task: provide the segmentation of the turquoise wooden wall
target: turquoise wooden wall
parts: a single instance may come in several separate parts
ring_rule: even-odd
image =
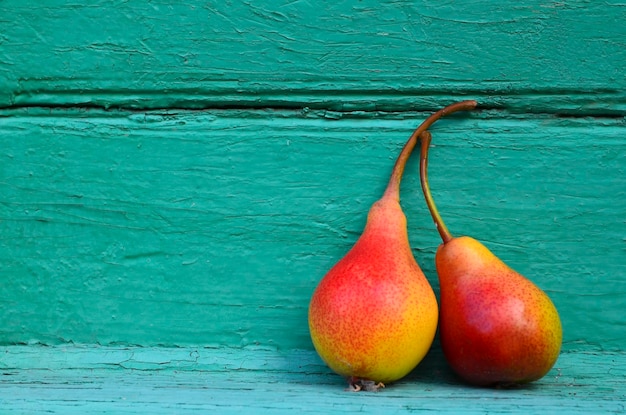
[[[5,0],[0,5],[0,343],[188,345],[311,349],[306,319],[309,296],[327,269],[345,253],[361,232],[369,205],[381,195],[397,153],[414,128],[432,112],[454,100],[478,99],[481,110],[441,121],[433,129],[430,173],[434,198],[453,233],[473,235],[549,293],[563,317],[565,350],[624,350],[626,294],[626,47],[626,5],[615,1],[531,1],[523,3],[401,1],[281,2],[93,2],[86,4],[53,0],[37,3]],[[407,169],[401,192],[414,254],[437,291],[433,259],[439,240],[421,197],[415,156]]]

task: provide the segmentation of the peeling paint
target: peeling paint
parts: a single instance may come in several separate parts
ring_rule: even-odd
[[[330,120],[326,111],[180,111],[163,117],[156,113],[137,114],[122,111],[20,110],[0,112],[0,234],[3,241],[0,251],[0,298],[4,298],[0,343],[42,342],[117,343],[152,345],[259,345],[282,348],[311,348],[305,314],[312,291],[327,269],[351,246],[362,230],[368,206],[381,194],[394,159],[406,138],[426,113],[344,115]],[[476,236],[507,262],[549,292],[561,312],[565,331],[565,349],[578,348],[580,339],[608,350],[623,348],[622,311],[626,306],[623,251],[626,202],[624,120],[512,115],[501,111],[475,112],[461,123],[444,119],[435,129],[430,183],[452,232]],[[420,195],[416,160],[410,161],[401,192],[414,254],[436,289],[433,256],[439,242]],[[580,136],[594,137],[582,163]]]
[[[406,379],[388,386],[383,392],[373,395],[345,392],[345,380],[329,371],[313,351],[293,350],[286,351],[190,348],[163,348],[80,346],[46,347],[32,345],[5,347],[0,350],[0,369],[3,410],[18,413],[40,413],[44,407],[47,413],[141,413],[164,414],[173,412],[187,414],[216,412],[230,414],[251,412],[258,413],[288,414],[297,411],[305,413],[333,413],[339,405],[343,414],[363,413],[364,404],[371,413],[402,413],[425,412],[454,414],[463,408],[477,414],[491,414],[565,412],[569,414],[608,413],[622,414],[626,400],[626,361],[622,353],[566,353],[561,356],[556,366],[546,377],[529,387],[511,389],[486,389],[465,387],[446,369],[441,353],[433,353]]]
[[[519,111],[597,115],[626,115],[626,82],[623,72],[626,5],[608,2],[562,3],[539,1],[495,5],[478,0],[458,4],[427,1],[343,2],[320,6],[307,0],[280,4],[267,0],[252,2],[204,2],[186,1],[174,4],[119,2],[113,6],[103,1],[84,4],[53,0],[37,7],[17,0],[1,1],[0,73],[0,107],[29,106],[90,106],[102,108],[226,108],[311,107],[337,111],[366,110],[402,111],[412,109],[431,111],[462,96],[480,97],[483,105]]]

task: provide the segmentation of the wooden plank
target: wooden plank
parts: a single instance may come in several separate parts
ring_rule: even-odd
[[[80,343],[160,345],[253,346],[311,349],[305,316],[310,296],[319,279],[350,247],[361,232],[369,205],[381,195],[396,155],[414,127],[427,116],[423,113],[330,113],[326,111],[169,111],[138,113],[121,111],[20,109],[0,111],[0,322],[0,343]],[[486,243],[495,253],[547,291],[560,310],[565,327],[565,350],[623,350],[626,339],[622,321],[626,300],[624,249],[626,194],[624,120],[513,115],[497,111],[484,111],[439,122],[435,127],[431,163],[432,190],[452,233],[472,235]],[[439,241],[420,194],[415,157],[409,164],[402,190],[402,203],[409,221],[409,234],[414,253],[435,288],[439,290],[432,260]]]
[[[447,3],[362,0],[321,5],[298,1],[212,2],[189,0],[178,2],[70,2],[60,0],[32,3],[15,0],[4,0],[0,7],[0,106],[89,106],[139,108],[307,107],[340,110],[431,110],[463,95],[479,98],[485,106],[527,112],[620,115],[626,114],[626,78],[624,74],[626,25],[626,3],[615,1],[591,2],[548,2],[536,0],[519,3],[497,3],[480,0]]]
[[[440,354],[432,352],[421,365],[405,379],[390,385],[379,393],[354,393],[345,391],[345,382],[325,367],[313,351],[296,350],[286,351],[232,349],[71,346],[57,347],[23,346],[2,347],[0,357],[0,402],[3,414],[93,414],[108,413],[131,414],[188,414],[218,412],[224,414],[247,413],[330,413],[338,411],[347,414],[363,412],[397,414],[424,412],[455,414],[461,409],[470,414],[547,413],[555,412],[573,414],[604,413],[623,413],[626,402],[626,356],[622,353],[566,353],[561,356],[554,369],[540,381],[530,385],[513,389],[485,389],[469,387],[459,382],[448,370]]]

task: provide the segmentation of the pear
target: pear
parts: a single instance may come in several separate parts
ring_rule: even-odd
[[[541,379],[552,367],[558,358],[562,341],[562,327],[557,310],[547,294],[529,280],[508,266],[477,240],[467,236],[453,237],[445,225],[434,203],[429,187],[427,176],[428,152],[432,136],[426,130],[421,136],[420,179],[427,204],[443,242],[438,248],[435,257],[436,268],[440,284],[440,339],[445,357],[454,372],[468,383],[480,386],[507,386],[525,383]]]
[[[311,298],[308,319],[311,338],[316,351],[330,368],[347,379],[351,390],[375,390],[387,383],[403,378],[421,361],[431,346],[436,330],[438,318],[438,306],[433,290],[414,258],[408,239],[406,218],[400,206],[400,183],[406,163],[421,133],[442,116],[461,110],[473,109],[476,101],[462,101],[438,111],[426,119],[413,133],[403,148],[393,168],[390,179],[382,197],[370,208],[363,233],[345,256],[335,264],[319,283]]]

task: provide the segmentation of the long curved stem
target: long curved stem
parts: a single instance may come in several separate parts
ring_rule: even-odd
[[[421,149],[419,169],[420,175],[420,180],[423,192],[428,208],[435,223],[437,229],[444,243],[446,243],[453,239],[453,237],[447,228],[438,211],[435,204],[429,187],[427,174],[428,160],[428,153],[432,137],[431,133],[429,131],[425,131],[420,135],[421,143]]]
[[[406,164],[417,142],[419,136],[431,126],[436,121],[442,117],[458,111],[474,109],[477,105],[476,100],[467,100],[454,103],[434,113],[425,120],[412,134],[406,143],[396,161],[387,187],[384,193],[383,197],[392,197],[399,201],[400,195],[400,184]]]

